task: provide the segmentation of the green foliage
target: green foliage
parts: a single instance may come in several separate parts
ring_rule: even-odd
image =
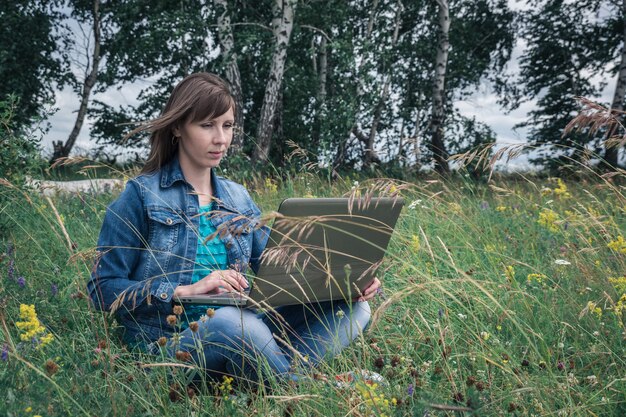
[[[31,133],[19,129],[18,121],[16,121],[16,115],[20,106],[19,99],[14,96],[9,96],[7,101],[0,101],[0,150],[0,178],[4,178],[15,185],[22,185],[28,175],[31,175],[39,170],[42,166],[43,162],[40,155],[39,140]]]
[[[553,169],[571,159],[580,160],[585,148],[594,150],[596,154],[601,154],[603,130],[594,135],[574,134],[563,135],[563,129],[580,110],[576,97],[597,97],[620,66],[616,64],[607,75],[606,69],[610,64],[619,62],[623,40],[623,16],[620,2],[600,0],[590,0],[571,2],[560,0],[536,0],[528,9],[521,13],[521,34],[527,45],[520,59],[520,72],[501,93],[508,92],[503,102],[511,108],[517,108],[522,103],[536,99],[537,109],[530,112],[526,121],[517,126],[529,128],[529,144],[539,147],[539,155],[534,162]]]
[[[55,1],[41,0],[33,1],[17,0],[0,2],[0,60],[0,77],[3,81],[0,85],[0,101],[7,102],[12,95],[18,98],[20,105],[16,107],[12,115],[13,125],[18,128],[29,126],[37,116],[43,116],[43,108],[54,98],[53,89],[54,84],[62,85],[65,81],[62,61],[57,53],[57,28],[61,19],[60,13],[54,10]]]

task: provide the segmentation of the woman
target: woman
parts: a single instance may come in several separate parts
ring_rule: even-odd
[[[268,235],[267,227],[259,225],[260,212],[243,186],[216,175],[214,170],[225,155],[233,136],[235,104],[224,81],[212,74],[196,73],[186,77],[175,87],[161,115],[130,133],[151,132],[149,157],[140,175],[129,181],[123,193],[108,207],[98,241],[99,256],[87,287],[97,309],[114,312],[124,328],[124,340],[133,346],[142,347],[155,354],[162,348],[167,354],[194,361],[212,377],[226,374],[257,381],[270,373],[296,379],[295,362],[316,365],[326,354],[335,354],[350,343],[365,327],[369,320],[370,310],[367,301],[375,295],[381,283],[376,279],[354,303],[338,302],[277,308],[278,314],[258,314],[251,310],[232,307],[214,308],[185,306],[184,311],[173,303],[177,296],[244,290],[249,285],[246,276],[249,267],[256,273]]]

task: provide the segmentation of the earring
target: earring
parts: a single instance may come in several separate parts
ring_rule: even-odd
[[[176,136],[172,136],[171,140],[171,144],[172,146],[176,146],[178,142],[178,139],[180,139]]]

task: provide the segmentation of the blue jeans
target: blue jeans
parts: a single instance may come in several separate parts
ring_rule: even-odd
[[[254,383],[264,381],[271,375],[275,375],[282,379],[298,380],[298,366],[313,367],[319,364],[324,357],[334,356],[347,346],[365,329],[372,314],[368,302],[347,303],[342,301],[313,304],[278,307],[276,313],[258,314],[250,310],[233,307],[223,307],[216,310],[214,316],[204,321],[198,321],[199,328],[195,333],[188,328],[182,332],[178,346],[168,349],[168,353],[173,356],[177,350],[189,352],[194,363],[206,371],[208,378],[218,379],[223,375],[230,375]]]

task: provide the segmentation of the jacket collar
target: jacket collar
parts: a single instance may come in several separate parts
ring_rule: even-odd
[[[160,185],[164,188],[169,188],[176,182],[181,181],[186,184],[189,185],[185,179],[179,161],[177,154],[172,160],[162,167],[161,172]],[[211,180],[214,197],[217,199],[217,205],[234,211],[234,203],[230,194],[224,185],[223,177],[217,175],[215,169],[211,169]]]
[[[160,169],[161,175],[161,180],[160,185],[164,188],[168,188],[172,186],[175,182],[180,181],[186,182],[179,162],[178,155],[176,155],[165,165]]]

